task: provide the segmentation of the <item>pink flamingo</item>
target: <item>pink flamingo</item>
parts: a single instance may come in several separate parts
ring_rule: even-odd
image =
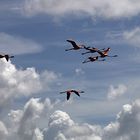
[[[67,95],[67,100],[69,100],[71,94],[74,93],[78,96],[80,97],[80,94],[78,93],[84,93],[84,91],[75,90],[71,89],[72,90],[67,90],[59,93],[61,94],[66,93]]]
[[[73,48],[67,49],[65,51],[73,50],[77,50],[82,49],[86,46],[84,45],[77,45],[75,41],[71,40],[67,40],[67,42],[70,42],[72,44]]]

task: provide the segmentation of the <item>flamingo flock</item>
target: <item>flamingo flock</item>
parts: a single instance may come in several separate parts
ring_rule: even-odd
[[[95,56],[90,56],[84,61],[82,63],[92,62],[99,61],[104,61],[107,59],[100,59],[98,58],[112,57],[116,57],[119,55],[111,55],[113,56],[109,55],[108,54],[109,50],[110,52],[110,48],[104,49],[106,48],[100,49],[93,47],[87,47],[84,45],[77,45],[77,43],[73,40],[67,40],[67,42],[71,43],[72,47],[72,48],[64,50],[67,51],[72,50],[76,50],[83,49],[88,51],[82,53],[82,55],[88,54],[91,53],[95,53],[99,54]]]
[[[82,55],[89,54],[97,53],[99,55],[94,56],[90,56],[85,59],[82,63],[85,63],[99,61],[103,61],[107,60],[104,58],[109,57],[117,57],[117,55],[108,55],[108,53],[110,50],[110,48],[106,48],[100,49],[93,47],[87,47],[87,46],[82,44],[78,44],[73,40],[68,39],[68,40],[65,41],[69,42],[72,46],[72,48],[66,49],[65,50],[65,51],[78,50],[83,49],[81,50],[86,50],[86,52],[83,52]],[[66,93],[67,97],[67,101],[68,99],[69,101],[71,94],[75,94],[80,97],[80,93],[84,93],[84,91],[80,90],[71,89],[64,91],[60,92],[60,94]],[[14,56],[10,56],[9,54],[0,54],[0,59],[5,58],[8,63],[9,59],[14,58]]]
[[[65,40],[70,43],[71,43],[72,47],[72,48],[67,49],[64,51],[78,50],[83,49],[87,51],[85,52],[83,52],[82,55],[96,53],[99,55],[93,56],[86,57],[88,58],[86,59],[81,63],[85,63],[99,61],[103,61],[107,60],[104,58],[109,57],[116,57],[119,55],[108,55],[108,53],[110,50],[110,48],[106,48],[100,49],[93,47],[87,47],[84,45],[83,44],[81,45],[77,44],[74,40],[67,39],[69,40]],[[73,95],[73,93],[80,97],[80,93],[84,93],[84,91],[69,89],[71,90],[67,90],[59,93],[61,94],[66,93],[67,95],[67,100],[69,100],[72,93]]]

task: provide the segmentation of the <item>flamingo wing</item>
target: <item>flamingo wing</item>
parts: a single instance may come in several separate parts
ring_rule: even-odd
[[[67,93],[67,99],[68,101],[70,97],[70,93]]]
[[[0,53],[0,58],[3,58],[4,56],[5,55],[1,55]]]
[[[74,92],[74,93],[80,97],[80,96],[79,92]]]
[[[66,41],[70,42],[75,49],[79,49],[79,47],[76,43],[76,42],[72,40],[68,40]]]
[[[9,60],[9,56],[7,55],[5,55],[5,58],[8,62]]]
[[[62,91],[64,92],[60,92],[60,94],[66,93],[66,91]]]
[[[76,95],[80,96],[79,92],[75,90],[72,90],[72,93],[73,91]]]
[[[16,56],[10,56],[10,58],[14,58]]]
[[[76,41],[71,40],[67,40],[67,42],[69,42],[74,46],[78,45],[74,42]]]

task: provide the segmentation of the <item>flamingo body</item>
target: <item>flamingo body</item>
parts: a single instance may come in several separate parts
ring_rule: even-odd
[[[60,92],[60,94],[65,93],[67,94],[67,100],[69,100],[72,93],[73,95],[73,93],[80,97],[80,93],[84,93],[84,91],[80,91],[71,89],[72,90],[68,90],[66,91]]]
[[[7,54],[4,55],[0,54],[0,58],[5,58],[7,61],[8,62],[10,58],[14,58],[14,56],[10,56]]]
[[[67,40],[67,42],[72,43],[70,44],[74,47],[73,48],[67,49],[64,51],[74,50],[78,50],[83,48],[85,46],[83,45],[77,45],[77,43],[75,41],[71,40]]]

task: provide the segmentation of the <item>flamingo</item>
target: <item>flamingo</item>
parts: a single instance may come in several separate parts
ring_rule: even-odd
[[[72,44],[73,48],[67,49],[64,51],[75,50],[83,49],[84,46],[85,48],[85,45],[77,45],[75,41],[71,40],[67,40],[67,42],[70,42]]]
[[[107,49],[103,51],[99,50],[96,52],[99,53],[101,58],[108,57],[117,57],[118,55],[109,56],[108,53],[110,50],[110,48],[107,48]]]
[[[59,93],[61,94],[66,93],[67,95],[67,100],[69,100],[71,94],[74,93],[78,96],[80,97],[80,94],[78,93],[84,93],[84,91],[76,90],[70,89],[72,90],[67,90]]]
[[[105,59],[99,60],[97,59],[100,57],[97,56],[93,56],[95,57],[89,57],[84,61],[82,63],[92,62],[97,61],[105,61]]]
[[[14,58],[14,56],[11,56],[7,54],[3,54],[5,55],[0,54],[0,58],[5,58],[7,61],[8,62],[10,58]]]
[[[94,53],[98,51],[99,49],[94,47],[90,48],[92,47],[84,47],[84,48],[89,51],[82,53],[82,55],[89,53]],[[105,48],[101,49],[101,50],[105,50],[103,49]]]

